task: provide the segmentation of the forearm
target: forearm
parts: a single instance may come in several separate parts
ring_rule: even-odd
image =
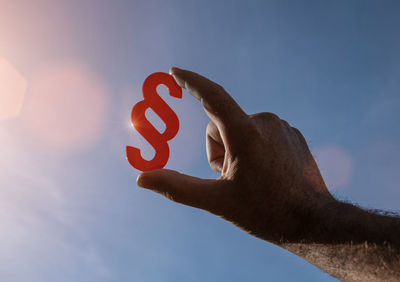
[[[385,216],[369,212],[352,205],[335,201],[328,204],[325,210],[320,213],[320,222],[307,238],[291,241],[283,241],[278,245],[301,257],[335,277],[345,281],[400,281],[400,219],[396,217]]]

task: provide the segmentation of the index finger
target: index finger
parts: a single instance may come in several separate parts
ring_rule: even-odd
[[[192,96],[201,101],[207,113],[210,117],[218,126],[231,127],[237,127],[244,123],[242,121],[249,118],[236,102],[220,85],[194,72],[184,70],[174,67],[170,68],[170,74],[174,77],[179,86],[186,89]]]

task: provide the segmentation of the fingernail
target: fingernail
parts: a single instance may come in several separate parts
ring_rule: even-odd
[[[178,71],[181,71],[181,69],[177,67],[174,66],[170,68],[169,72],[172,76],[173,74],[174,73]]]
[[[145,188],[145,177],[143,177],[143,173],[141,174],[139,174],[136,180],[138,186],[142,188]]]

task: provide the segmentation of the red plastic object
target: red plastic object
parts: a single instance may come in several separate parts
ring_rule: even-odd
[[[126,155],[129,162],[133,167],[141,171],[147,171],[164,167],[167,163],[169,158],[169,147],[167,142],[177,135],[179,128],[179,120],[176,114],[162,98],[158,94],[156,89],[158,85],[163,84],[169,89],[170,96],[177,98],[182,98],[182,88],[176,82],[172,76],[166,73],[156,72],[147,77],[143,84],[142,90],[144,99],[136,104],[132,109],[131,120],[134,127],[151,145],[155,151],[155,157],[151,160],[147,160],[143,159],[140,153],[140,149],[129,146],[126,147]],[[166,130],[161,134],[147,119],[145,113],[147,108],[151,108],[160,118],[165,124]]]

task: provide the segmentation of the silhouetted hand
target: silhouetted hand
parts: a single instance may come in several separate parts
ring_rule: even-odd
[[[153,190],[176,202],[206,210],[227,220],[251,234],[280,246],[301,257],[337,278],[347,281],[400,281],[400,221],[398,217],[386,216],[366,211],[356,206],[338,201],[329,193],[316,164],[301,133],[273,113],[264,113],[247,115],[223,88],[215,83],[193,72],[172,68],[170,71],[177,83],[200,101],[211,120],[207,128],[207,155],[211,168],[222,174],[218,179],[202,179],[165,169],[151,171],[140,174],[137,181],[139,186]]]
[[[138,179],[138,185],[160,193],[173,201],[203,209],[220,216],[252,234],[270,241],[277,241],[298,238],[304,239],[304,234],[316,225],[320,215],[319,210],[327,200],[332,200],[313,158],[301,133],[274,114],[265,112],[248,116],[224,89],[215,83],[193,72],[172,68],[171,72],[178,84],[203,103],[204,109],[211,120],[207,128],[207,155],[211,168],[222,174],[217,180],[201,179],[164,169],[142,173]]]

